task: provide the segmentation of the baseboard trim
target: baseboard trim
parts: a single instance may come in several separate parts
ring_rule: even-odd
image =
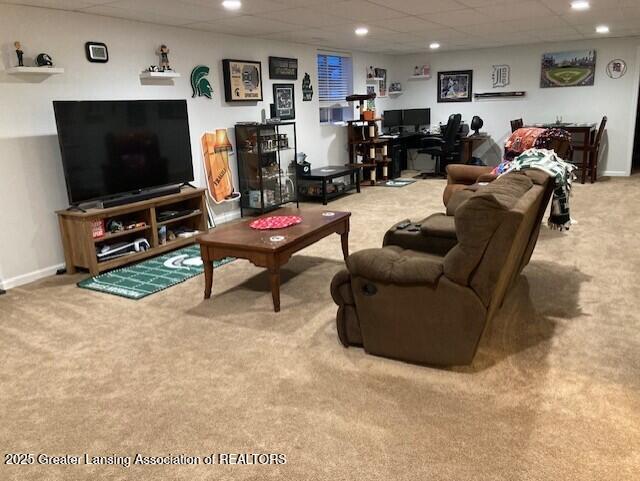
[[[625,177],[629,175],[626,171],[605,171],[600,175],[604,176],[613,177]]]
[[[0,282],[0,289],[7,290],[27,284],[43,278],[55,275],[57,270],[64,267],[64,264],[56,264],[56,265],[48,267],[24,274],[12,278],[6,279],[2,282]]]
[[[221,224],[234,220],[241,218],[241,214],[240,210],[234,210],[232,211],[223,213],[214,217],[216,224]]]

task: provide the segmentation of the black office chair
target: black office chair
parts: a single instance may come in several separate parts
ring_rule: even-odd
[[[436,160],[434,175],[439,176],[444,175],[444,169],[449,163],[453,163],[460,157],[460,143],[458,140],[458,134],[461,124],[461,114],[451,114],[443,133],[441,136],[427,136],[422,141],[422,148],[417,152],[431,155]],[[422,173],[416,177],[425,178],[429,177],[430,173]]]

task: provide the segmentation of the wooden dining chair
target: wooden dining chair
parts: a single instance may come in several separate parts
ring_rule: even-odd
[[[589,160],[587,168],[590,178],[590,182],[593,183],[597,181],[597,175],[598,163],[603,134],[608,120],[607,116],[603,116],[596,135],[591,145],[586,148]]]
[[[512,133],[521,128],[523,128],[524,125],[522,117],[518,119],[515,119],[510,121],[511,129]]]

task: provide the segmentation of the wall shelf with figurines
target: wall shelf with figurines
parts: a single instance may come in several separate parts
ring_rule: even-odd
[[[430,79],[431,77],[430,66],[427,64],[420,66],[415,66],[413,74],[410,78],[410,79],[417,80],[423,80]]]
[[[64,74],[64,68],[52,67],[23,67],[11,67],[6,70],[7,74],[15,75],[18,74],[26,74],[33,75],[31,74],[44,75],[49,75]]]
[[[20,41],[14,41],[14,46],[18,64],[17,66],[8,68],[6,70],[7,74],[15,75],[20,74],[26,74],[31,75],[35,74],[42,75],[51,75],[64,73],[64,68],[56,68],[50,55],[46,53],[39,53],[34,59],[35,66],[24,66],[24,52]]]
[[[168,47],[164,44],[161,44],[156,53],[159,59],[159,65],[151,65],[144,71],[140,73],[140,79],[172,79],[181,77],[181,74],[173,70],[170,65],[168,56],[170,51]]]
[[[174,71],[151,71],[147,70],[140,73],[140,78],[145,79],[149,79],[153,78],[164,79],[178,78],[181,77],[181,74]]]

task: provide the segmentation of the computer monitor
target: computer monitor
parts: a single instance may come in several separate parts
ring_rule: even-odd
[[[417,132],[421,126],[426,126],[430,125],[430,108],[425,108],[421,109],[408,109],[403,111],[403,126],[414,126]]]
[[[383,116],[383,129],[386,131],[402,127],[403,123],[403,110],[385,110]]]

